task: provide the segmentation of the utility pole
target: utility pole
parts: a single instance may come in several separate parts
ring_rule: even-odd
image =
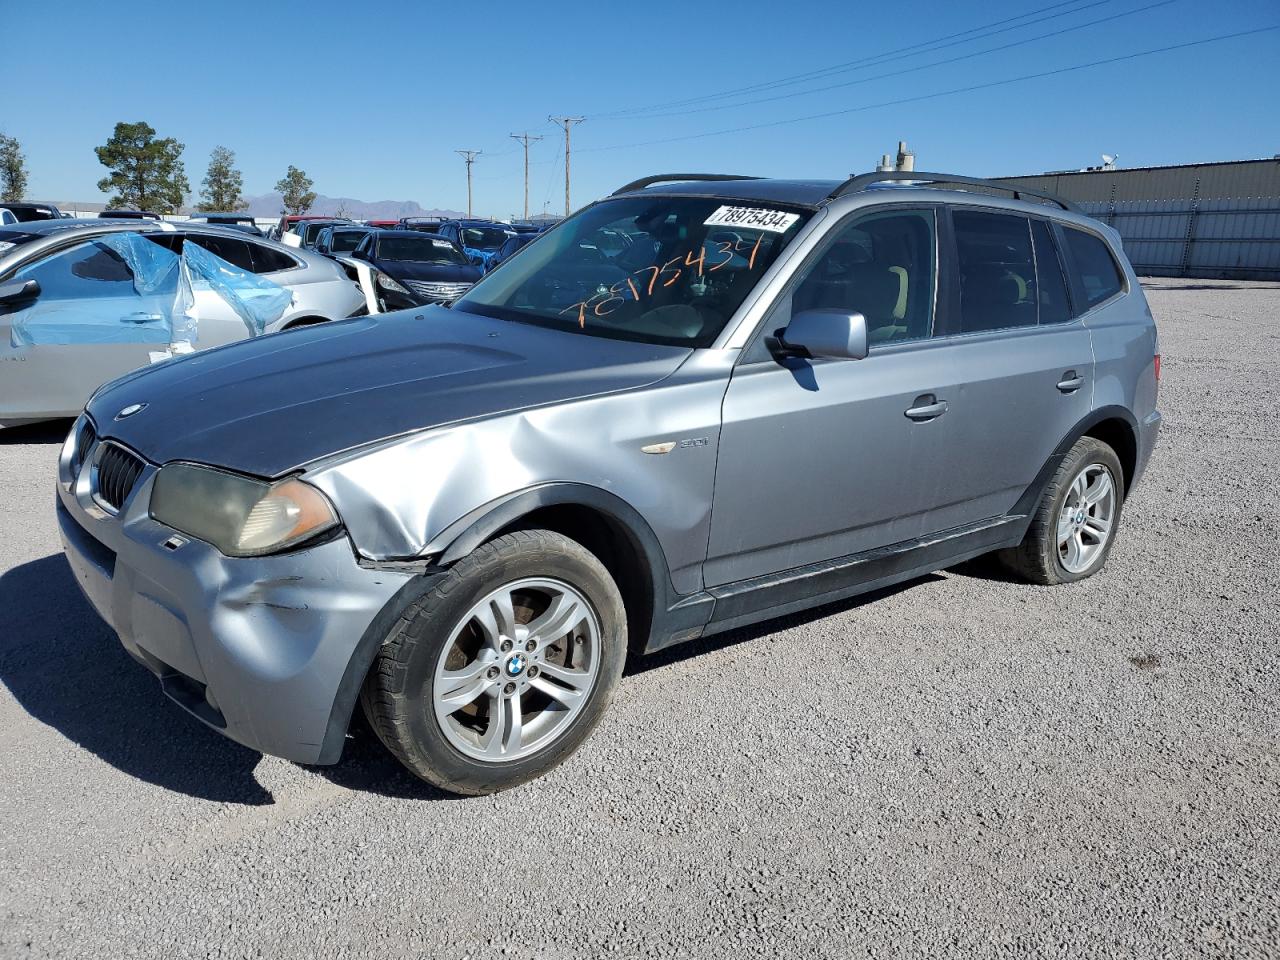
[[[522,143],[524,150],[524,218],[527,222],[529,216],[529,146],[531,142],[536,142],[545,138],[541,136],[533,136],[526,132],[522,134],[510,134],[510,137]]]
[[[568,116],[560,117],[549,116],[548,121],[563,126],[565,137],[565,216],[568,217],[571,211],[570,200],[570,128],[572,124],[584,122],[585,117],[572,117]]]
[[[477,157],[483,152],[479,150],[456,150],[454,151],[463,157],[466,165],[467,181],[467,215],[469,219],[472,215],[472,165]]]

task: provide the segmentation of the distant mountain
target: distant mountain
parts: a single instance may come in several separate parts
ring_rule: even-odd
[[[446,209],[424,208],[415,201],[398,201],[394,200],[364,201],[351,198],[317,195],[316,202],[308,212],[309,215],[341,215],[354,219],[398,219],[402,217],[430,216],[464,217],[465,213]],[[254,216],[263,218],[279,216],[282,209],[281,196],[275,192],[245,198],[247,202],[247,211]]]

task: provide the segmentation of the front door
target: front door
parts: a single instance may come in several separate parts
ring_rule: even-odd
[[[940,373],[929,352],[937,284],[937,233],[934,208],[895,209],[863,214],[836,229],[766,319],[766,333],[784,327],[792,314],[821,307],[862,313],[867,320],[871,350],[866,360],[776,360],[758,346],[747,350],[726,391],[705,582],[714,586],[777,572],[906,540],[925,532],[937,488],[928,466],[953,443],[948,418],[929,414]]]
[[[77,415],[93,390],[103,383],[150,362],[150,351],[163,351],[169,344],[176,286],[151,291],[145,283],[136,284],[130,264],[106,244],[93,239],[52,254],[15,272],[14,279],[35,279],[41,287],[36,299],[0,306],[0,424]]]

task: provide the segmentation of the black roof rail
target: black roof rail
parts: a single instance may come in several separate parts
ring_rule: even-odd
[[[833,199],[864,190],[868,187],[881,182],[906,181],[929,183],[978,186],[1011,194],[1014,200],[1030,197],[1050,202],[1066,211],[1081,213],[1080,209],[1070,201],[1051,193],[1021,187],[1017,187],[982,178],[916,171],[887,171],[861,174],[852,176],[830,193],[827,199]]]
[[[613,196],[642,189],[657,183],[666,182],[701,181],[728,181],[757,180],[763,178],[752,176],[694,173],[672,173],[649,176],[633,181],[614,191]]]

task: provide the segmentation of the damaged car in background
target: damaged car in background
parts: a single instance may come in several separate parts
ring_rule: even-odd
[[[367,312],[364,298],[340,267],[327,258],[225,228],[140,221],[124,223],[47,220],[0,228],[0,428],[76,415],[98,385],[152,362],[250,337]]]
[[[370,313],[409,308],[432,303],[449,304],[465,293],[482,276],[482,268],[470,262],[457,245],[441,236],[417,231],[397,230],[375,230],[369,232],[349,256],[338,256],[339,262],[344,264],[365,290]]]

